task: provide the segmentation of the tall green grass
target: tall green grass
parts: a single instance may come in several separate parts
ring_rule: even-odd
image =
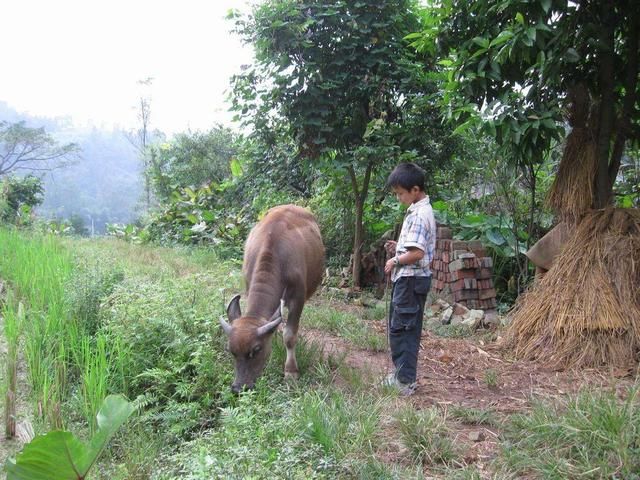
[[[16,433],[16,410],[15,406],[17,391],[17,378],[18,350],[20,331],[23,324],[24,314],[23,305],[18,302],[17,305],[10,293],[0,312],[4,323],[4,333],[7,344],[6,369],[5,402],[4,412],[5,416],[5,437],[9,439],[14,437]]]
[[[28,236],[14,230],[0,229],[0,277],[7,281],[15,295],[25,304],[24,341],[24,352],[36,412],[53,428],[63,428],[63,406],[73,387],[68,379],[83,378],[81,393],[87,420],[93,424],[98,407],[107,395],[106,380],[107,370],[99,360],[107,358],[103,343],[92,340],[92,330],[84,318],[70,309],[69,294],[72,276],[77,272],[73,256],[57,237],[32,234]],[[92,302],[84,302],[85,307]]]

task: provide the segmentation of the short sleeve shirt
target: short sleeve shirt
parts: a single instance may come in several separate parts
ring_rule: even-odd
[[[413,204],[409,207],[403,223],[401,232],[396,247],[396,256],[400,255],[408,251],[408,247],[420,248],[425,254],[422,259],[413,264],[407,265],[397,265],[392,274],[392,281],[396,281],[398,278],[408,276],[421,276],[426,277],[432,275],[430,265],[434,255],[436,236],[436,226],[432,207],[428,195],[427,197]]]

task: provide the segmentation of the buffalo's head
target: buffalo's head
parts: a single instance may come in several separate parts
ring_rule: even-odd
[[[231,387],[233,393],[238,393],[244,389],[252,389],[257,379],[262,373],[270,355],[272,346],[272,335],[282,320],[282,301],[276,311],[266,323],[264,319],[246,316],[242,317],[239,301],[241,295],[237,295],[231,299],[227,309],[227,314],[230,324],[220,316],[220,323],[228,338],[227,348],[234,358],[235,368],[235,379]]]

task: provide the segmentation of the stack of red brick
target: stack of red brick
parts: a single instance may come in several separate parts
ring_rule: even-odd
[[[496,307],[496,293],[492,278],[492,258],[488,256],[481,242],[477,240],[465,241],[453,240],[451,231],[448,227],[438,226],[436,238],[436,249],[432,264],[433,278],[432,289],[436,294],[451,297],[454,302],[460,303],[472,309],[479,309],[488,310]]]

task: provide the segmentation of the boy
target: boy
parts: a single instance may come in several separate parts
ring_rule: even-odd
[[[429,199],[424,190],[425,171],[413,163],[404,163],[397,166],[390,175],[386,184],[391,187],[400,203],[409,207],[397,242],[389,241],[385,245],[388,252],[395,251],[395,256],[385,263],[385,273],[390,274],[393,283],[389,316],[389,339],[392,358],[396,371],[386,379],[385,383],[396,388],[404,395],[411,395],[416,389],[416,369],[422,329],[422,323],[425,301],[431,282],[431,274],[430,265],[435,248],[436,225]]]

